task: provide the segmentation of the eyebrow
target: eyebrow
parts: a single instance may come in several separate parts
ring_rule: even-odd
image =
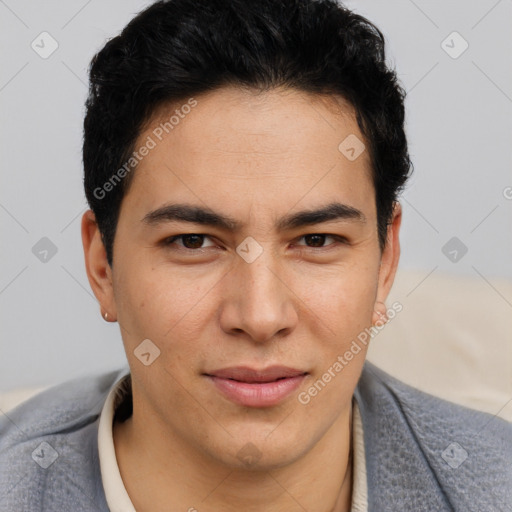
[[[179,221],[205,225],[232,231],[241,229],[242,225],[239,221],[209,209],[188,204],[167,204],[148,213],[142,218],[142,222],[150,226],[156,226],[166,222]],[[337,202],[333,202],[321,208],[305,210],[286,215],[277,221],[276,226],[277,230],[289,230],[335,220],[347,220],[365,223],[367,218],[361,211],[351,206]]]

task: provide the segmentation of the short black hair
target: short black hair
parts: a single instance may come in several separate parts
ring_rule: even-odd
[[[119,35],[109,40],[92,59],[89,71],[90,85],[84,122],[83,158],[85,195],[99,226],[109,265],[113,266],[113,244],[122,200],[133,178],[133,172],[126,172],[126,162],[130,159],[142,129],[160,107],[175,102],[187,102],[192,97],[229,85],[252,88],[261,91],[283,86],[310,93],[339,95],[351,104],[371,159],[378,223],[378,236],[381,249],[385,246],[388,227],[397,197],[412,170],[404,127],[404,92],[395,73],[386,63],[384,36],[378,28],[366,19],[333,0],[167,0],[154,3],[134,17]]]

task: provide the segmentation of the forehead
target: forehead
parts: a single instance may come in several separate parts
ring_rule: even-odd
[[[239,206],[243,203],[260,204],[263,208],[288,207],[304,198],[313,203],[341,200],[348,204],[364,202],[369,194],[373,198],[369,155],[356,121],[354,109],[340,97],[307,93],[293,89],[278,89],[262,92],[232,87],[226,87],[162,107],[146,125],[135,146],[139,148],[146,144],[152,147],[138,164],[126,197],[136,195],[148,208],[175,198],[204,201],[211,207]]]

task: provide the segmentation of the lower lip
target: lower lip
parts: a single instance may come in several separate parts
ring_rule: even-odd
[[[237,404],[249,407],[268,407],[277,405],[281,402],[300,386],[306,375],[299,375],[299,376],[281,379],[276,381],[264,383],[251,383],[241,382],[229,379],[212,376],[208,376],[214,384],[228,399]]]

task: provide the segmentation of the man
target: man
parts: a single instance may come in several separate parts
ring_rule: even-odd
[[[119,323],[130,369],[77,381],[49,390],[14,411],[1,436],[0,510],[227,511],[512,510],[512,426],[505,421],[446,402],[406,386],[365,361],[368,339],[361,335],[383,325],[401,306],[385,304],[398,265],[401,210],[397,197],[411,170],[404,130],[403,92],[393,71],[386,67],[383,35],[370,22],[331,1],[297,0],[175,0],[155,3],[136,17],[94,57],[90,72],[91,85],[84,127],[84,186],[91,209],[82,216],[82,235],[87,275],[106,321]]]

